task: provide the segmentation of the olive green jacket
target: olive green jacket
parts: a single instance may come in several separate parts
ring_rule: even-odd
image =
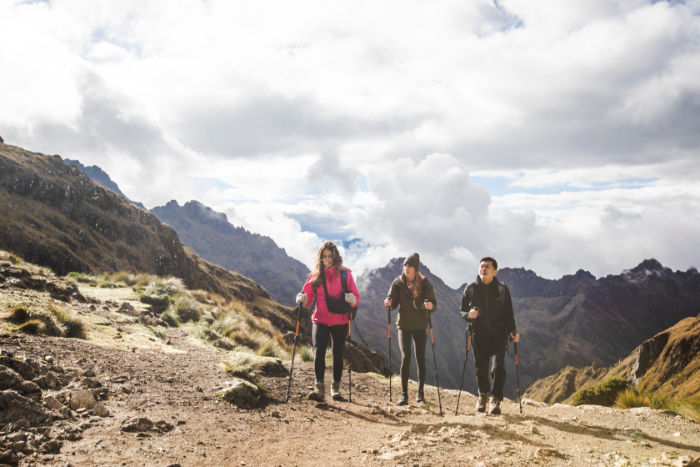
[[[412,331],[426,329],[428,325],[428,316],[427,311],[423,306],[424,301],[429,301],[433,303],[433,308],[430,312],[431,314],[437,311],[437,304],[434,292],[434,288],[427,278],[421,275],[422,285],[421,294],[416,298],[415,303],[419,308],[417,309],[414,305],[412,294],[408,286],[400,276],[393,282],[388,293],[387,298],[391,299],[392,303],[391,309],[393,310],[399,307],[399,311],[397,319],[397,328],[404,331]]]

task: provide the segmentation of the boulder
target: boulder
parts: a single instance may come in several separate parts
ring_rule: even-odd
[[[81,385],[91,389],[103,386],[100,382],[92,378],[88,377],[87,377],[83,379],[82,379],[80,383]]]
[[[72,410],[77,410],[83,408],[88,409],[92,409],[96,403],[96,400],[93,392],[88,390],[79,389],[77,390],[70,390],[62,392],[56,395],[57,400],[68,406]]]
[[[118,311],[125,314],[132,316],[137,316],[137,312],[134,306],[127,302],[123,302],[120,307]]]
[[[226,383],[221,387],[213,388],[216,392],[216,397],[227,403],[241,407],[256,407],[260,404],[260,400],[263,392],[259,387],[247,381],[237,378],[232,381]]]
[[[26,362],[6,356],[7,355],[0,355],[0,365],[9,368],[13,370],[17,373],[25,380],[29,381],[34,380],[35,376],[36,376],[30,364]]]
[[[37,384],[31,381],[25,381],[16,371],[4,366],[0,366],[0,390],[7,390],[9,389],[14,390],[21,394],[33,399],[39,400],[41,397],[41,389]]]
[[[102,404],[101,403],[97,403],[93,408],[92,410],[92,414],[96,416],[104,418],[104,417],[108,417],[110,413],[108,409]]]
[[[51,412],[46,409],[40,404],[28,398],[22,396],[17,392],[13,390],[0,391],[0,426],[9,423],[14,423],[25,418],[33,426],[42,426],[50,423],[53,418]]]
[[[59,411],[65,407],[64,405],[60,403],[57,399],[52,396],[48,396],[44,397],[43,402],[46,407],[51,410]]]
[[[6,450],[8,451],[0,452],[0,464],[9,465],[16,465],[19,461],[18,457],[10,450]]]
[[[45,443],[42,447],[42,451],[47,454],[55,454],[59,453],[62,446],[62,442],[58,440],[53,439]]]
[[[122,425],[121,431],[128,432],[145,432],[149,430],[154,424],[150,419],[143,417],[133,417],[125,420]]]

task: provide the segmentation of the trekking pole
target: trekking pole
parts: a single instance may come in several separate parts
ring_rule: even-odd
[[[389,358],[390,376],[389,374],[390,382],[390,403],[392,400],[392,381],[393,377],[392,366],[392,358],[391,335],[391,326],[390,319],[391,321],[390,315],[391,309],[387,306],[388,331],[389,353]]]
[[[293,368],[294,364],[295,352],[297,344],[297,340],[299,332],[300,318],[302,306],[300,303],[297,308],[297,316],[296,331],[294,339],[294,344],[292,357],[290,370],[289,377],[288,387],[285,402],[288,402],[290,394],[291,383],[292,379]]]
[[[433,331],[431,317],[430,313],[428,312],[430,331],[431,342],[434,360],[435,372],[435,377],[438,395],[440,415],[443,415],[442,411],[439,382],[438,375],[438,370],[437,366],[435,350],[434,345]]]
[[[348,401],[352,404],[352,381],[351,360],[351,356],[350,345],[348,345],[348,365],[349,387],[349,396]],[[350,343],[352,342],[351,333],[351,313],[348,313],[348,342]]]
[[[510,336],[510,340],[513,341],[516,369],[517,391],[518,389],[518,399],[520,411],[520,414],[522,414],[522,407],[520,390],[519,377],[518,357],[517,346],[517,342],[516,344]]]
[[[469,331],[469,326],[465,330],[465,339],[467,342],[466,346],[465,359],[461,380],[461,382],[456,405],[455,414],[456,416],[458,413],[458,411],[461,394],[462,389],[463,385],[463,380],[465,372],[467,365],[470,346],[471,338],[471,334]]]

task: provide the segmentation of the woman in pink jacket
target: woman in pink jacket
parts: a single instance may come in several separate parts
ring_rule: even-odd
[[[329,337],[332,338],[333,360],[333,380],[331,392],[333,400],[342,400],[340,393],[340,384],[343,368],[343,352],[348,333],[349,316],[359,304],[359,295],[350,270],[341,266],[343,261],[335,244],[331,242],[325,242],[318,251],[315,269],[307,280],[301,293],[297,295],[297,303],[303,306],[308,306],[315,302],[312,318],[312,338],[314,350],[315,390],[308,395],[310,400],[323,401],[325,397],[324,375],[325,371],[325,356]]]

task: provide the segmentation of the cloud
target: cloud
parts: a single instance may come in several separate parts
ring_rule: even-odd
[[[699,2],[593,1],[570,4],[549,0],[517,1],[359,2],[342,5],[315,1],[250,3],[215,0],[92,2],[19,2],[0,2],[0,89],[11,90],[0,94],[0,134],[9,143],[98,165],[108,172],[128,196],[152,206],[176,199],[182,204],[192,198],[225,211],[238,224],[270,236],[304,262],[327,234],[362,239],[346,248],[347,262],[361,268],[379,266],[391,257],[419,251],[431,268],[455,285],[472,276],[476,259],[485,254],[496,256],[501,264],[530,267],[550,277],[586,268],[598,275],[621,270],[650,255],[676,268],[700,262],[693,238],[700,234],[698,193],[700,140],[700,6]],[[507,180],[502,197],[473,182],[470,174]],[[366,189],[358,190],[357,181],[367,179]]]

